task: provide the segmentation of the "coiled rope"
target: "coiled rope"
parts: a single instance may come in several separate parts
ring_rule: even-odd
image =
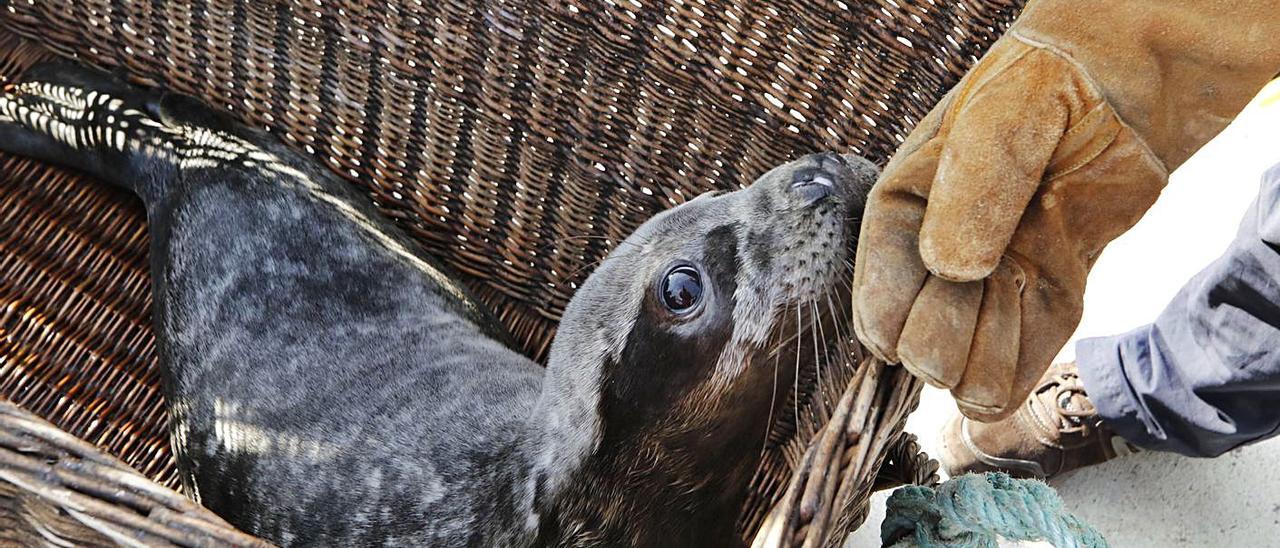
[[[895,547],[996,547],[998,537],[1013,541],[1046,541],[1058,548],[1081,548],[1108,547],[1107,542],[1096,530],[1065,510],[1062,500],[1052,488],[1040,481],[1015,479],[1003,473],[968,474],[948,480],[935,489],[922,486],[905,486],[892,493],[887,502],[887,514],[882,526],[881,537],[884,545]]]

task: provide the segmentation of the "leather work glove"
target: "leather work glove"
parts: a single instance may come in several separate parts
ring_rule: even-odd
[[[869,197],[858,245],[854,279],[854,323],[859,339],[883,360],[899,363],[932,385],[950,389],[962,412],[975,420],[994,421],[1011,414],[1025,398],[1079,322],[1086,275],[1104,246],[1138,221],[1166,184],[1168,174],[1219,131],[1280,68],[1280,1],[1134,0],[1040,0],[1031,2],[1014,25],[918,125],[886,167]]]

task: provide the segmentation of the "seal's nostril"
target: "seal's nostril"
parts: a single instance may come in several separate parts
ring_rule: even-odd
[[[792,183],[788,189],[796,194],[805,205],[810,205],[833,194],[835,179],[833,174],[821,168],[806,168],[797,170],[794,174]]]
[[[828,187],[833,187],[836,177],[832,172],[822,168],[807,168],[796,170],[793,175],[792,188],[810,184],[816,184]]]
[[[833,178],[831,173],[820,167],[809,167],[796,170],[793,175],[792,187],[813,183],[820,178],[824,179],[829,183]]]
[[[802,169],[797,169],[793,174],[793,178],[792,187],[807,183],[811,181],[817,172],[817,170],[813,168],[806,168]]]

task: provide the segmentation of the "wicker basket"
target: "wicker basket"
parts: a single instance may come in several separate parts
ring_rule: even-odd
[[[451,266],[500,317],[530,356],[542,360],[561,310],[591,266],[649,215],[711,189],[735,188],[772,166],[813,150],[853,151],[880,162],[1017,14],[1021,0],[900,1],[726,0],[386,0],[294,1],[0,0],[0,78],[13,78],[33,62],[57,54],[120,71],[138,83],[164,86],[195,95],[253,125],[263,126],[368,190],[383,210]],[[120,489],[101,489],[53,473],[65,462],[119,462],[81,446],[70,452],[56,428],[17,430],[0,424],[0,448],[45,463],[40,486],[13,479],[22,466],[5,452],[0,467],[0,527],[17,526],[13,539],[122,539],[100,527],[104,518],[75,508],[76,494],[153,519],[156,507],[187,516],[171,504],[175,479],[152,336],[145,219],[135,198],[76,175],[23,159],[0,156],[0,394],[132,467],[157,484],[140,496],[113,476],[85,476]],[[766,455],[741,522],[746,539],[764,524],[779,539],[811,545],[833,542],[860,521],[875,481],[925,481],[934,472],[900,430],[920,387],[899,368],[866,363],[828,376]],[[226,526],[205,514],[193,531]]]

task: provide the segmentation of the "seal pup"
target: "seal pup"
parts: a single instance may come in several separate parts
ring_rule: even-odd
[[[187,493],[237,527],[283,545],[742,545],[734,526],[775,417],[785,414],[799,368],[845,360],[852,245],[858,215],[876,170],[865,160],[831,154],[809,156],[770,171],[745,190],[704,195],[653,217],[617,247],[591,274],[564,311],[545,370],[503,343],[504,333],[471,296],[348,184],[265,134],[235,124],[187,97],[135,88],[90,70],[59,64],[38,67],[0,97],[0,148],[79,169],[131,190],[144,200],[149,221],[156,329],[170,413],[172,442]]]

